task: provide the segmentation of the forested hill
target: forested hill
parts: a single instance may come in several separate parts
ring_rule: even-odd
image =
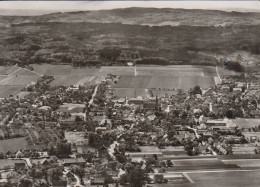
[[[156,8],[127,8],[125,9],[102,10],[94,11],[81,11],[77,12],[55,13],[38,16],[26,16],[17,18],[10,16],[2,16],[1,22],[6,22],[10,21],[14,23],[27,22],[91,22],[114,23],[149,25],[153,26],[154,25],[160,26],[163,25],[169,25],[174,26],[181,25],[198,26],[237,25],[255,25],[260,24],[260,13],[248,12],[229,12],[214,10],[185,9],[176,9],[164,8],[160,9]]]
[[[245,59],[254,63],[259,63],[260,47],[260,13],[249,13],[227,12],[211,10],[164,9],[144,8],[129,8],[125,9],[121,9],[62,13],[56,13],[39,16],[0,16],[0,64],[59,63],[86,64],[86,65],[98,63],[109,65],[118,61],[122,49],[129,49],[135,52],[139,52],[142,58],[163,58],[173,63],[175,62],[189,64],[203,64],[208,63],[215,64],[220,57],[230,58],[246,63]]]

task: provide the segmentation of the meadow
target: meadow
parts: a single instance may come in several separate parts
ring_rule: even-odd
[[[115,94],[121,98],[125,92],[125,97],[130,97],[143,96],[141,95],[136,95],[136,89],[150,89],[153,95],[164,96],[164,94],[172,95],[175,94],[177,89],[187,90],[197,85],[205,89],[216,84],[215,80],[218,80],[216,69],[214,66],[203,66],[181,65],[160,66],[154,65],[145,65],[141,66],[137,65],[135,75],[124,75],[120,76],[118,83],[113,86],[116,91]],[[126,71],[128,67],[124,67],[122,71]]]
[[[115,95],[119,97],[135,97],[140,96],[144,97],[153,95],[163,96],[166,94],[171,95],[175,94],[177,89],[187,90],[197,85],[205,89],[216,84],[218,79],[216,69],[216,67],[212,66],[186,65],[172,65],[166,66],[150,65],[124,66],[103,66],[99,68],[94,67],[76,68],[69,65],[33,64],[33,71],[15,66],[0,66],[0,98],[7,97],[11,94],[15,96],[19,93],[21,89],[32,82],[37,80],[41,75],[49,75],[54,76],[54,80],[49,85],[56,86],[63,85],[68,86],[72,85],[83,86],[99,84],[107,74],[111,74],[120,76],[119,81],[113,87],[115,91]],[[219,74],[224,75],[235,74],[232,72],[219,67]]]
[[[17,66],[0,66],[0,98],[8,97],[11,95],[15,96],[19,94],[22,88],[23,88],[27,85],[30,84],[35,81],[40,77],[40,75],[32,71],[28,70],[24,68],[21,68]]]
[[[25,138],[21,137],[23,138],[17,138],[2,140],[0,142],[0,153],[5,153],[9,151],[14,152],[18,151],[22,149],[25,149],[28,144]]]

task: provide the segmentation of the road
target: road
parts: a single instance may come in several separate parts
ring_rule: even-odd
[[[114,150],[115,146],[119,143],[116,141],[114,141],[110,146],[108,149],[108,152],[111,157],[111,158],[115,159],[114,152]]]
[[[218,67],[216,65],[216,72],[219,79],[220,83],[222,83],[222,80],[219,74]]]
[[[198,139],[200,137],[198,133],[197,134],[197,129],[192,128],[190,127],[186,127],[189,129],[193,130],[195,134],[195,135]]]
[[[71,174],[73,174],[73,176],[74,176],[76,180],[76,185],[75,183],[74,187],[83,187],[80,182],[80,179],[77,175],[71,172]],[[63,174],[66,175],[70,172],[68,168],[64,168],[65,172],[64,170]]]
[[[97,91],[99,86],[98,84],[95,88],[94,92],[90,101],[89,100],[89,104],[88,106],[89,108],[92,104],[97,93]]]
[[[81,182],[80,184],[80,179],[76,174],[72,173],[76,179],[76,185],[75,183],[74,187],[82,187]]]

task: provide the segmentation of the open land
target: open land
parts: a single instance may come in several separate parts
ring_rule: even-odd
[[[25,149],[28,144],[25,138],[12,138],[14,139],[10,139],[2,140],[0,142],[0,152],[5,153],[9,151],[12,152],[18,151],[22,149]]]
[[[35,81],[40,77],[40,75],[36,73],[26,69],[15,66],[1,66],[0,71],[0,98],[8,97],[10,95],[16,96],[17,95],[20,93],[21,89]]]
[[[55,80],[50,83],[50,85],[55,86],[63,85],[68,86],[73,85],[80,86],[99,84],[107,74],[111,74],[120,76],[118,83],[113,86],[116,96],[121,97],[135,97],[140,96],[144,97],[149,96],[148,89],[151,89],[154,95],[162,96],[165,94],[171,95],[175,93],[177,89],[182,89],[187,90],[197,85],[198,85],[202,88],[207,88],[216,84],[217,77],[216,68],[213,66],[179,65],[162,66],[152,65],[140,65],[135,67],[121,66],[103,66],[100,68],[93,67],[75,68],[69,65],[55,65],[45,64],[43,65],[33,64],[33,72],[24,68],[20,68],[16,66],[7,67],[1,66],[0,71],[0,98],[7,97],[11,94],[15,96],[18,94],[23,87],[38,79],[42,75],[49,75],[54,76]],[[235,74],[231,71],[225,70],[223,68],[219,68],[219,74],[224,75]]]

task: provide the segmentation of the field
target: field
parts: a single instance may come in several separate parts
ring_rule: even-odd
[[[235,164],[243,168],[244,167],[248,168],[249,167],[258,167],[259,169],[260,165],[260,160],[258,159],[246,159],[238,160],[240,159],[236,159],[234,160],[224,160],[223,162],[227,164]]]
[[[11,95],[15,96],[15,95],[19,94],[19,93],[24,86],[13,86],[3,85],[5,86],[0,85],[0,98],[9,97]]]
[[[45,64],[37,65],[39,64],[34,64],[33,67],[35,72],[36,72],[43,75],[46,74],[46,75],[59,76],[84,76],[82,75],[89,76],[98,75],[100,70],[101,69],[95,68],[73,68],[72,66],[68,65],[55,65]]]
[[[15,96],[19,94],[22,88],[36,80],[40,77],[40,75],[34,72],[28,70],[24,68],[22,68],[15,66],[6,67],[4,66],[0,66],[0,98],[8,97],[11,95]]]
[[[0,153],[5,153],[9,151],[14,152],[15,152],[21,149],[25,149],[28,144],[27,143],[26,139],[24,138],[12,138],[14,139],[10,139],[2,140],[0,142]]]
[[[147,88],[149,85],[149,83],[151,79],[151,77],[143,76],[121,76],[118,83],[113,87],[118,88]]]
[[[214,66],[203,66],[181,65],[160,66],[152,65],[139,65],[135,67],[121,66],[103,66],[100,68],[91,67],[81,68],[75,68],[69,65],[33,64],[33,72],[24,68],[20,68],[16,66],[8,67],[4,66],[0,66],[0,98],[7,97],[11,94],[15,96],[18,94],[23,87],[38,79],[42,75],[51,75],[56,79],[49,84],[55,86],[63,85],[67,86],[74,85],[79,85],[84,86],[88,85],[99,84],[107,74],[112,74],[120,76],[119,81],[113,87],[115,91],[115,95],[119,97],[135,97],[140,96],[145,97],[153,95],[162,96],[166,94],[171,95],[175,94],[177,89],[187,90],[197,85],[205,89],[216,84],[218,79],[216,69]],[[219,74],[222,75],[233,74],[232,72],[218,67]]]
[[[135,76],[124,75],[120,76],[118,83],[114,85],[114,89],[116,90],[115,94],[120,97],[130,97],[143,96],[141,95],[136,95],[136,91],[130,89],[151,89],[153,95],[163,96],[166,94],[171,95],[175,94],[177,89],[187,90],[197,85],[205,89],[216,84],[214,80],[218,80],[216,69],[214,66],[190,66],[192,65],[160,66],[152,65],[150,66],[137,66]],[[125,71],[130,67],[125,67],[123,71]]]
[[[249,128],[253,127],[258,126],[260,125],[260,119],[256,119],[240,118],[236,118],[238,119],[234,119],[233,122],[237,124],[236,125],[240,128]]]
[[[195,183],[191,184],[184,184],[188,187],[190,186],[203,187],[209,187],[207,186],[216,187],[231,187],[229,186],[238,187],[243,187],[247,186],[254,187],[259,187],[260,181],[260,177],[255,177],[260,175],[260,171],[225,171],[221,172],[213,172],[189,173],[189,176],[193,179]],[[177,186],[184,186],[185,185],[176,185]]]
[[[128,98],[140,96],[145,97],[147,96],[147,91],[144,89],[128,88],[115,88],[115,92],[114,94],[119,97],[128,97]]]

